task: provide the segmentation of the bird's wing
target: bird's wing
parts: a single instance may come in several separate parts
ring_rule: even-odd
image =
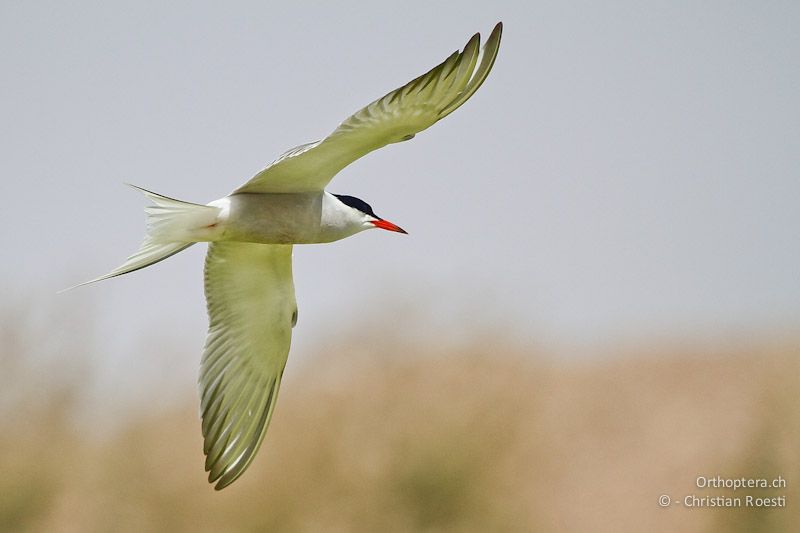
[[[291,331],[297,317],[291,264],[292,246],[229,242],[210,243],[205,266],[205,288],[209,318],[209,329],[201,365],[200,379],[202,429],[209,482],[218,481],[215,487],[218,491],[236,480],[250,464],[261,443],[273,412],[283,371],[290,347]]]
[[[348,118],[331,134],[323,140],[299,146],[287,152],[241,187],[234,193],[269,193],[320,191],[343,168],[364,155],[388,144],[411,139],[415,134],[426,129],[459,107],[474,94],[489,74],[498,52],[503,24],[498,22],[484,46],[480,49],[480,34],[473,35],[460,53],[456,51],[442,63],[428,72],[370,104]]]

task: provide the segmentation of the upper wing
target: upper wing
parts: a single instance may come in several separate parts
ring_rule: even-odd
[[[368,153],[391,143],[407,140],[440,120],[459,107],[474,94],[489,74],[498,52],[503,24],[498,22],[483,48],[479,50],[480,34],[474,35],[465,46],[463,51],[454,53],[438,66],[400,88],[373,102],[344,121],[333,133],[323,140],[299,146],[287,152],[241,187],[235,193],[249,192],[260,193],[302,192],[321,190],[343,168]]]
[[[202,427],[206,460],[205,466],[211,483],[219,480],[215,488],[222,489],[240,476],[251,462],[261,443],[273,411],[290,345],[291,331],[297,317],[291,263],[292,246],[229,242],[210,243],[205,266],[205,287],[209,319],[209,329],[201,365],[200,380]]]

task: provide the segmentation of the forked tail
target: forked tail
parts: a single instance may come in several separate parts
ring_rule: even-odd
[[[191,203],[174,199],[128,184],[141,192],[155,204],[145,207],[147,218],[147,232],[145,238],[138,251],[132,255],[120,266],[107,274],[63,290],[65,291],[80,286],[125,274],[144,268],[163,260],[187,248],[202,239],[202,230],[215,224],[220,210],[216,207]]]

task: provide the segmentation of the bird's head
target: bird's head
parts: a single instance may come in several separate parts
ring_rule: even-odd
[[[363,229],[381,228],[380,229],[407,234],[407,232],[398,226],[376,215],[371,206],[361,199],[352,196],[342,195],[334,195],[338,200],[356,212],[356,216],[360,216]]]

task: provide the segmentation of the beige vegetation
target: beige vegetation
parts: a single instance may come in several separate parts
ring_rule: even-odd
[[[60,358],[43,367],[28,362],[31,350],[9,319],[5,321],[0,371],[2,431],[0,435],[0,531],[758,531],[791,531],[800,521],[800,409],[800,344],[794,340],[726,343],[660,343],[655,347],[630,347],[590,358],[558,357],[522,346],[500,345],[487,338],[463,347],[402,346],[393,340],[391,353],[366,350],[376,342],[343,341],[286,377],[275,417],[259,456],[243,478],[219,494],[203,478],[200,432],[194,391],[186,391],[185,407],[133,417],[120,432],[104,437],[84,435],[73,422],[89,362],[74,354],[68,367]],[[786,509],[660,509],[657,498],[663,493],[678,499],[693,492],[701,496],[787,496]],[[696,476],[787,478],[787,489],[697,489]]]

